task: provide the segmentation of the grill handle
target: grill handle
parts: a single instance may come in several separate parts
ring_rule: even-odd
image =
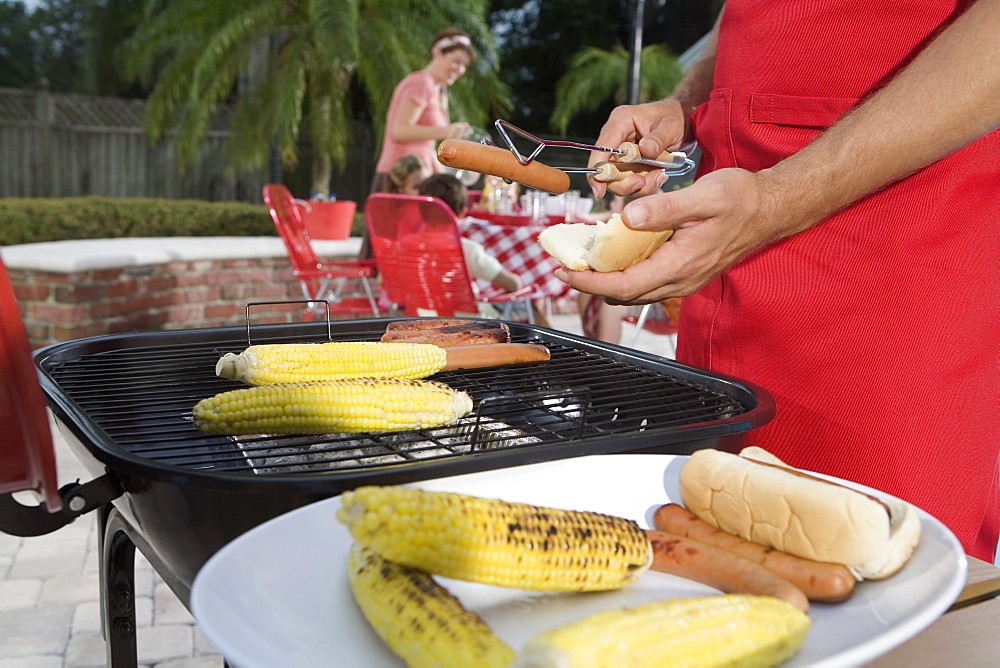
[[[326,309],[326,319],[327,339],[332,342],[331,307],[329,300],[310,300],[286,300],[280,301],[250,302],[245,306],[246,311],[245,315],[246,323],[247,345],[252,347],[251,320],[250,312],[252,307],[257,306],[269,306],[293,304],[305,304],[310,309],[315,309],[317,304],[321,303],[325,305]]]
[[[16,500],[12,494],[0,495],[0,532],[21,537],[32,537],[51,533],[75,521],[79,516],[110,503],[114,499],[123,494],[123,490],[119,484],[107,474],[86,483],[73,482],[60,487],[59,493],[63,502],[60,512],[51,512],[43,505],[27,506]]]

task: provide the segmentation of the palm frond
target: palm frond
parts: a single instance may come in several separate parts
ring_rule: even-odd
[[[571,58],[569,71],[557,82],[556,101],[550,121],[552,128],[560,134],[565,134],[571,120],[579,114],[592,111],[611,98],[618,104],[624,103],[624,95],[628,78],[629,52],[621,45],[610,50],[588,47],[579,51]],[[640,102],[661,99],[668,96],[683,74],[678,61],[664,45],[650,45],[643,48],[641,55],[640,80]]]
[[[157,79],[147,104],[147,129],[154,140],[176,129],[179,151],[187,165],[197,158],[199,147],[216,113],[235,96],[227,158],[242,167],[262,166],[274,148],[289,165],[298,159],[298,143],[303,132],[314,142],[317,169],[328,171],[330,159],[343,166],[353,139],[351,92],[353,85],[362,86],[369,101],[377,134],[381,131],[393,89],[402,77],[427,63],[429,44],[436,30],[454,25],[469,31],[481,58],[451,94],[453,118],[484,124],[491,111],[507,109],[509,92],[496,78],[496,55],[486,18],[491,4],[486,0],[204,0],[151,1],[153,8],[121,52],[131,78]]]
[[[610,97],[617,97],[625,88],[627,77],[628,55],[624,48],[620,46],[610,51],[594,47],[588,47],[578,52],[571,58],[569,71],[557,82],[556,95],[556,103],[549,122],[559,134],[565,134],[572,118],[581,113],[594,110]]]
[[[233,137],[227,147],[227,154],[231,159],[249,166],[261,166],[268,159],[272,145],[277,148],[287,166],[292,167],[297,161],[297,139],[300,134],[303,117],[303,105],[307,83],[305,58],[300,55],[301,43],[289,43],[280,53],[280,57],[270,57],[266,70],[256,80],[248,82],[246,90],[235,106],[232,122]]]
[[[219,68],[236,60],[241,61],[245,66],[250,47],[261,35],[267,34],[277,17],[273,5],[251,3],[203,35],[204,39],[199,50],[200,55],[192,72],[192,93],[223,87],[227,82],[220,75]]]
[[[307,0],[303,14],[302,33],[299,37],[310,44],[310,62],[315,66],[327,65],[349,75],[354,70],[361,55],[361,45],[358,38],[359,16],[359,4],[353,1],[333,2],[326,0]]]
[[[148,77],[160,62],[160,58],[188,50],[199,43],[199,39],[232,12],[236,3],[231,0],[207,3],[196,0],[176,0],[150,16],[138,26],[136,31],[126,42],[123,49],[123,67],[127,77],[134,78]]]
[[[639,94],[640,102],[645,102],[662,99],[669,96],[683,75],[683,70],[679,61],[665,45],[656,44],[648,46],[642,49],[641,64],[640,89]]]

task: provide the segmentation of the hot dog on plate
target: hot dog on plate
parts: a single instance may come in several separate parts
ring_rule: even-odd
[[[676,575],[709,585],[726,593],[743,593],[775,597],[787,601],[803,612],[808,612],[808,599],[804,592],[794,584],[771,570],[736,553],[713,545],[678,535],[654,530],[647,530],[646,534],[652,547],[653,555],[652,570]]]
[[[741,556],[780,576],[799,589],[810,600],[831,603],[841,602],[848,599],[854,591],[856,580],[847,567],[841,564],[824,563],[793,556],[772,548],[749,541],[712,526],[678,504],[665,504],[654,512],[654,525],[657,530],[714,546]],[[654,544],[654,571],[658,563]]]

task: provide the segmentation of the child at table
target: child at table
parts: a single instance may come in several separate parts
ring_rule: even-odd
[[[484,280],[508,292],[513,292],[521,288],[522,282],[519,276],[504,268],[498,260],[487,252],[481,244],[462,236],[461,241],[468,271],[473,278]],[[453,175],[441,173],[430,176],[420,183],[419,195],[435,197],[445,202],[454,212],[460,220],[467,218],[467,194],[465,185]]]
[[[377,184],[373,184],[373,192],[381,192],[395,194],[418,195],[419,184],[433,172],[421,156],[414,155],[404,155],[394,162],[387,173],[378,175],[382,177]],[[362,243],[358,259],[372,259],[374,255],[368,235],[367,227],[362,231]],[[390,308],[389,303],[379,303],[380,308]],[[384,299],[384,293],[379,299]]]
[[[404,155],[394,163],[388,172],[383,191],[387,193],[414,195],[419,194],[419,188],[424,179],[432,174],[432,170],[427,166],[422,157],[415,155]]]

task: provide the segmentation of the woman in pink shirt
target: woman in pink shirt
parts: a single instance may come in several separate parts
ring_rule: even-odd
[[[422,157],[426,164],[439,171],[440,166],[436,158],[436,141],[462,137],[470,130],[469,123],[449,121],[447,88],[461,76],[476,57],[468,34],[458,28],[448,28],[438,32],[431,47],[431,60],[423,69],[406,76],[395,88],[387,114],[383,145],[372,186],[372,192],[382,191],[389,170],[397,160],[405,155],[416,155]]]

